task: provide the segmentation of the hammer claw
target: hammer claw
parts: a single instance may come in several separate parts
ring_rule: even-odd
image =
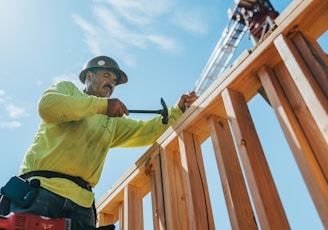
[[[168,109],[166,104],[163,98],[161,98],[161,103],[163,107],[162,116],[162,122],[163,124],[167,124],[168,122]]]
[[[158,110],[128,110],[130,114],[131,113],[148,113],[161,114],[162,116],[162,124],[167,124],[168,122],[168,109],[166,104],[163,98],[161,98],[161,104],[163,108],[164,109]]]

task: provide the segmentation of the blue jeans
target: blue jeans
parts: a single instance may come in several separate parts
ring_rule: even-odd
[[[18,206],[11,202],[10,208],[10,212],[14,212],[29,213],[51,218],[69,218],[83,225],[95,227],[95,216],[94,212],[93,207],[87,208],[82,207],[71,201],[58,195],[53,193],[50,191],[40,187],[38,194],[30,207],[24,209]]]

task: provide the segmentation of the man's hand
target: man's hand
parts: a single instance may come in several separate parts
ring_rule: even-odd
[[[191,106],[192,104],[198,97],[194,91],[193,91],[186,94],[181,95],[180,99],[179,100],[178,105],[183,112],[185,112],[187,108]]]
[[[122,117],[124,114],[129,115],[128,109],[126,107],[119,99],[113,98],[115,99],[108,99],[107,115],[107,116],[112,117]]]

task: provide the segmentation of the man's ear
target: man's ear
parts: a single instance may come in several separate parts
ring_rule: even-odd
[[[87,71],[85,75],[86,75],[86,82],[90,82],[91,80],[91,78],[93,74],[91,71]]]

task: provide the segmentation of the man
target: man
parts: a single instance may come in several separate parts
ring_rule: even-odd
[[[41,186],[38,190],[38,194],[29,207],[23,208],[11,201],[10,212],[25,212],[55,218],[61,217],[70,218],[84,225],[95,226],[94,193],[90,190],[98,183],[108,150],[115,147],[132,147],[152,145],[160,135],[183,114],[186,108],[190,106],[197,98],[194,92],[182,95],[177,104],[169,108],[169,120],[168,125],[163,125],[159,116],[145,122],[133,120],[126,117],[129,113],[125,105],[118,99],[110,99],[115,87],[128,81],[126,74],[121,70],[115,60],[106,56],[98,56],[87,62],[78,77],[85,86],[82,93],[73,83],[66,81],[58,82],[46,90],[41,97],[38,104],[38,110],[42,120],[33,143],[27,151],[20,168],[21,177],[29,180],[36,179],[40,181]]]

